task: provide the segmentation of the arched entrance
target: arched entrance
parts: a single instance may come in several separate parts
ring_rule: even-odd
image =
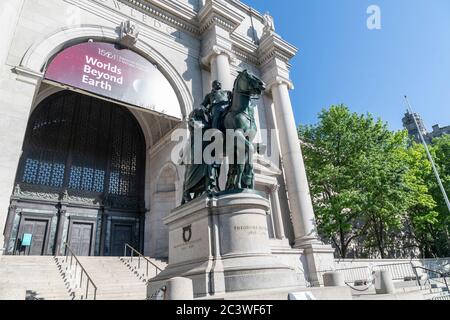
[[[65,253],[65,242],[69,243],[79,255],[123,255],[123,243],[129,243],[141,252],[144,248],[144,228],[148,244],[148,235],[154,233],[157,225],[145,218],[154,207],[154,188],[161,165],[169,161],[171,149],[170,132],[176,128],[192,107],[192,98],[183,79],[166,60],[145,42],[140,41],[131,49],[116,44],[116,34],[114,29],[89,27],[89,34],[81,27],[57,33],[30,50],[21,62],[21,70],[33,70],[33,75],[26,73],[26,77],[40,75],[42,80],[36,84],[34,107],[27,125],[27,129],[4,230],[7,254],[34,254],[59,255]],[[21,243],[26,233],[33,236],[31,246],[24,249]],[[127,157],[127,148],[134,145],[140,148],[133,153],[135,158]],[[80,105],[62,110],[56,106]],[[147,254],[152,254],[152,247],[148,245]],[[75,91],[54,92],[68,88]]]
[[[142,247],[144,213],[145,143],[142,132],[135,118],[126,108],[107,101],[70,91],[62,91],[48,97],[37,106],[30,117],[24,141],[23,150],[16,178],[16,188],[12,198],[16,212],[19,211],[10,241],[14,241],[14,249],[16,254],[22,251],[26,254],[36,255],[47,254],[62,254],[64,249],[63,243],[68,242],[77,255],[123,255],[124,244],[128,243],[137,248]],[[33,240],[30,247],[21,247],[21,241],[27,233],[32,235]]]

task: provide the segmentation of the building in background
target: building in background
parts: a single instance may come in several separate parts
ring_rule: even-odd
[[[428,132],[425,126],[421,117],[418,113],[411,114],[408,110],[402,120],[404,128],[408,131],[408,135],[413,138],[416,142],[420,142],[419,129],[422,134],[424,138],[427,143],[431,143],[434,138],[440,137],[446,134],[450,134],[450,126],[441,127],[437,124],[432,126],[432,132]],[[417,124],[417,126],[414,120],[415,117]]]

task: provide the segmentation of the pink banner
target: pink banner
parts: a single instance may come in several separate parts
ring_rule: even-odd
[[[48,67],[45,75],[46,79],[94,93],[109,98],[176,117],[181,119],[181,114],[175,93],[167,80],[155,66],[143,57],[128,49],[122,49],[111,43],[88,42],[72,46],[57,54]]]

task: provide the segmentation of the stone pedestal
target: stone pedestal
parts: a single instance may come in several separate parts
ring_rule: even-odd
[[[323,282],[325,287],[343,287],[345,286],[345,282],[343,273],[335,272],[328,272],[323,275]]]
[[[148,284],[149,297],[172,277],[182,277],[192,279],[193,283],[194,296],[199,297],[248,290],[290,287],[302,285],[293,269],[279,262],[271,253],[269,242],[267,226],[267,215],[269,211],[269,202],[261,195],[248,191],[242,191],[231,193],[223,193],[211,198],[204,196],[174,210],[171,215],[166,218],[165,222],[169,229],[169,266]]]
[[[375,272],[375,286],[376,294],[394,294],[395,292],[395,287],[393,281],[392,276],[389,270],[380,270]]]
[[[192,281],[192,280],[185,278],[172,278],[174,279],[170,279],[167,283],[166,289],[167,295],[167,300],[193,300]]]

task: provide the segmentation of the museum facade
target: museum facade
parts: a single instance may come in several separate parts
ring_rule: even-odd
[[[266,84],[266,91],[257,103],[255,118],[260,133],[257,139],[271,150],[277,150],[279,157],[256,156],[256,190],[263,192],[270,203],[267,236],[272,253],[301,274],[306,267],[310,274],[321,265],[333,263],[332,249],[318,240],[308,185],[289,95],[293,85],[289,79],[290,60],[298,50],[277,35],[271,16],[260,13],[237,0],[2,0],[2,16],[3,44],[0,49],[0,131],[0,222],[3,232],[0,244],[4,254],[63,255],[66,242],[79,255],[122,255],[126,243],[150,257],[161,258],[169,257],[168,230],[163,221],[182,202],[184,168],[172,162],[171,153],[177,142],[172,139],[173,130],[186,128],[186,119],[210,91],[212,80],[219,80],[227,90],[231,90],[234,78],[245,69],[260,77]],[[22,246],[25,234],[32,235],[31,246]],[[275,129],[276,134],[260,134]]]

